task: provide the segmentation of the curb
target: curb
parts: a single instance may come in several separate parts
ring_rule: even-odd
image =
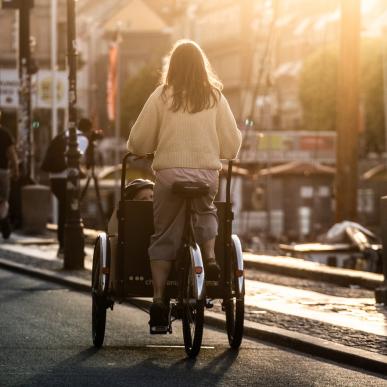
[[[372,290],[383,284],[383,275],[354,270],[329,267],[320,267],[316,265],[313,265],[315,267],[305,267],[305,261],[303,261],[304,267],[300,267],[295,264],[299,259],[286,257],[273,257],[264,258],[260,256],[254,256],[254,258],[249,258],[250,253],[244,253],[244,263],[246,268],[299,278],[308,279],[326,282],[344,286],[357,285],[364,288]],[[269,262],[271,258],[274,262]],[[308,262],[312,266],[312,262]]]
[[[369,371],[380,373],[387,376],[387,356],[346,346],[317,338],[307,335],[246,320],[245,321],[244,333],[245,337],[254,338],[283,347],[323,358]],[[225,328],[225,319],[213,312],[206,311],[205,322],[208,324],[224,330]]]
[[[383,375],[387,375],[387,356],[381,355],[351,347],[346,346],[299,333],[246,320],[245,323],[244,333],[245,337],[257,339],[290,349],[331,360],[344,364],[366,370],[379,373]],[[48,270],[34,268],[7,260],[0,258],[0,267],[21,273],[31,275],[38,278],[55,282],[80,291],[90,292],[90,285],[88,281],[76,277],[67,272],[59,273]],[[210,311],[206,311],[205,318],[205,323],[219,329],[225,330],[225,317],[216,313]]]
[[[10,262],[9,260],[0,258],[0,267],[1,267],[20,273],[30,275],[36,277],[40,279],[52,281],[81,291],[90,292],[91,287],[89,281],[82,279],[63,271],[63,274],[58,274],[61,272],[54,272],[54,271],[30,267],[26,265],[14,262]]]

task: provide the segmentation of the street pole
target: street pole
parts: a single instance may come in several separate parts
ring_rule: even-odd
[[[58,133],[58,123],[57,100],[57,39],[57,0],[51,0],[51,104],[51,128],[52,126],[51,134],[51,138],[54,138]],[[56,224],[58,219],[57,212],[57,202],[54,197],[52,209],[53,211],[53,219]]]
[[[384,111],[384,133],[385,137],[384,148],[385,164],[387,164],[387,42],[385,36],[387,32],[387,28],[383,31],[382,48],[382,56],[383,78],[383,89]]]
[[[115,134],[116,144],[114,156],[115,166],[118,166],[119,162],[119,153],[120,151],[118,145],[120,143],[121,111],[121,79],[120,75],[121,69],[121,35],[120,26],[118,26],[116,39],[117,49],[116,75],[116,83],[115,87],[116,91],[116,96],[115,123]],[[120,175],[118,171],[115,172],[114,197],[115,203],[118,203],[119,199],[119,189]]]
[[[378,286],[375,290],[375,299],[376,303],[384,304],[385,307],[387,307],[387,195],[381,198],[380,206],[381,224],[380,223],[381,229],[382,251],[382,266],[384,278],[383,283]]]
[[[336,222],[340,222],[344,220],[356,220],[357,216],[358,150],[359,112],[359,68],[360,46],[360,0],[341,0],[341,35],[338,74],[337,107],[337,115],[336,174]]]
[[[76,35],[75,10],[75,0],[67,0],[67,31],[69,82],[69,98],[68,143],[66,157],[67,155],[67,168],[68,172],[66,190],[66,203],[67,207],[66,216],[66,221],[64,233],[64,269],[71,270],[83,269],[84,265],[84,246],[83,225],[80,214],[80,186],[79,165],[80,153],[78,148],[77,133],[77,112],[76,108],[77,98],[77,86],[76,82],[77,60]]]
[[[51,0],[51,80],[51,101],[52,105],[51,112],[52,132],[51,134],[53,139],[58,133],[58,123],[57,100],[57,0]]]
[[[30,11],[33,6],[33,0],[27,0],[19,2],[19,68],[20,90],[20,106],[19,131],[21,138],[20,143],[21,143],[23,162],[23,175],[26,185],[33,182],[34,169],[33,164],[33,140],[31,100],[31,62],[30,39]]]

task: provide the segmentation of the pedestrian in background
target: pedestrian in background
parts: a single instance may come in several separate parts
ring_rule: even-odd
[[[41,168],[44,171],[49,173],[50,183],[52,192],[58,200],[58,222],[57,235],[59,247],[57,256],[62,258],[64,253],[64,228],[66,221],[67,192],[66,185],[68,172],[66,155],[68,142],[69,132],[67,131],[60,134],[51,141],[45,155]],[[77,137],[79,152],[84,155],[87,149],[89,142],[88,138],[91,132],[92,126],[92,122],[86,118],[82,118],[78,124]]]
[[[150,310],[150,333],[165,333],[168,328],[169,305],[165,301],[164,290],[171,269],[181,243],[184,226],[185,212],[184,200],[172,192],[172,184],[177,181],[200,181],[208,184],[210,188],[208,195],[193,200],[195,236],[202,250],[207,278],[217,279],[220,271],[215,255],[214,249],[218,226],[216,208],[213,202],[218,189],[219,171],[222,167],[221,159],[232,159],[236,157],[241,144],[241,133],[237,127],[236,122],[226,99],[221,92],[222,86],[213,73],[203,50],[194,41],[184,40],[176,43],[171,53],[168,65],[161,84],[148,99],[130,133],[127,146],[129,151],[140,156],[154,152],[153,168],[156,174],[153,203],[155,232],[151,239],[149,252],[154,294],[153,303]]]
[[[19,175],[18,159],[17,156],[15,142],[8,130],[2,125],[2,114],[0,110],[0,216],[1,232],[4,239],[8,239],[11,233],[11,226],[8,215],[9,210],[9,206],[10,178],[18,179]]]

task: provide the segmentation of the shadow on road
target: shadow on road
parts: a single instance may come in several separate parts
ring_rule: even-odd
[[[176,361],[177,357],[185,356],[182,348],[173,348],[167,349],[143,347],[106,347],[101,350],[91,347],[69,358],[31,378],[23,385],[34,386],[94,385],[92,386],[105,385],[124,386],[136,385],[136,387],[154,385],[161,386],[165,385],[204,386],[216,385],[223,379],[230,369],[238,356],[238,352],[228,349],[221,353],[203,350],[197,359],[190,359],[186,358]],[[214,357],[210,356],[218,354]]]

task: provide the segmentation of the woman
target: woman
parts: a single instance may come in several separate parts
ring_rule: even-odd
[[[235,159],[241,144],[241,135],[227,101],[221,92],[222,85],[215,77],[204,53],[195,42],[187,40],[177,41],[171,52],[167,69],[163,75],[161,83],[149,98],[131,130],[127,145],[130,152],[139,155],[154,153],[153,168],[156,174],[154,193],[154,218],[155,232],[152,237],[149,249],[150,262],[153,281],[154,297],[150,312],[150,333],[163,333],[167,331],[169,305],[164,304],[163,299],[166,282],[181,242],[184,220],[184,200],[172,193],[171,186],[175,181],[201,181],[209,184],[211,192],[205,197],[195,199],[193,203],[195,214],[195,236],[201,247],[207,276],[219,276],[219,267],[216,263],[214,249],[217,232],[217,222],[216,209],[213,203],[218,187],[218,173],[222,166],[220,159]]]

